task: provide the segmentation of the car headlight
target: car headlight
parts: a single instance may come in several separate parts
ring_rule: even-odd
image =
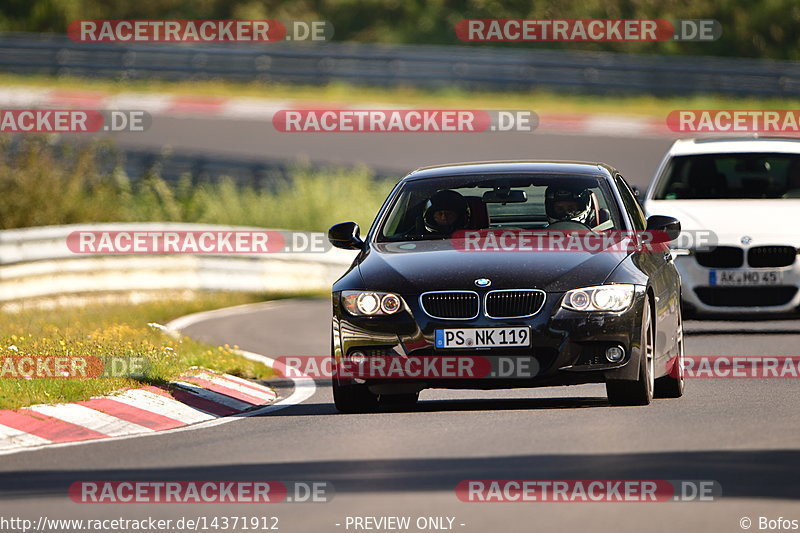
[[[628,308],[632,303],[635,291],[634,285],[626,284],[613,284],[575,289],[566,292],[561,304],[563,308],[576,311],[622,311]]]
[[[342,304],[349,313],[356,316],[370,316],[391,315],[396,313],[402,309],[404,305],[402,298],[398,295],[393,293],[369,291],[343,291],[341,296]]]

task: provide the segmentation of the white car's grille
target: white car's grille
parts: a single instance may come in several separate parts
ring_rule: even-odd
[[[798,252],[794,247],[788,246],[759,246],[748,249],[748,265],[752,267],[779,267],[790,266],[795,262]]]
[[[709,268],[738,268],[744,265],[744,251],[742,248],[729,246],[718,246],[711,251],[696,252],[695,256],[698,263],[702,266]]]

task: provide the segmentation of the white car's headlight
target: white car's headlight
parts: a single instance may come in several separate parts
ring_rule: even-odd
[[[349,313],[356,316],[368,316],[391,315],[396,313],[404,307],[404,303],[402,299],[399,295],[393,293],[370,291],[343,291],[341,297],[342,304]]]
[[[563,308],[576,311],[611,311],[616,312],[626,310],[632,304],[635,291],[634,285],[626,284],[613,284],[575,289],[566,292],[561,304]]]

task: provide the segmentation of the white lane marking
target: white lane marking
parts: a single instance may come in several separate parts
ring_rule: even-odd
[[[233,117],[251,120],[259,120],[270,119],[280,110],[292,107],[294,101],[284,100],[273,100],[250,98],[233,98],[226,101],[222,107],[222,114],[227,117]]]
[[[590,134],[614,132],[618,134],[637,136],[646,132],[651,125],[652,121],[635,117],[622,117],[607,115],[590,115],[585,121],[582,133],[590,133]]]
[[[215,419],[216,417],[193,408],[176,400],[146,390],[138,389],[129,389],[122,393],[107,398],[126,404],[130,406],[157,414],[187,424],[192,424]]]
[[[171,105],[172,101],[170,97],[158,94],[140,93],[120,93],[109,97],[106,106],[110,108],[143,110],[153,114],[159,114],[164,112]]]
[[[102,434],[112,436],[119,436],[140,433],[153,433],[152,429],[115,417],[79,404],[58,404],[54,405],[34,405],[26,409],[89,429]]]
[[[199,386],[185,381],[174,381],[172,383],[189,392],[199,397],[214,403],[222,405],[238,411],[243,411],[252,407],[252,404],[234,398]]]
[[[173,335],[179,335],[182,330],[197,323],[216,318],[225,318],[242,314],[252,311],[267,309],[274,307],[277,302],[272,301],[247,304],[243,304],[226,308],[201,312],[183,316],[175,319],[166,324],[164,327],[173,332]]]
[[[42,437],[13,428],[4,425],[0,425],[0,450],[12,449],[21,446],[38,446],[53,442]]]
[[[26,107],[34,107],[47,101],[50,90],[31,87],[22,87],[18,88],[10,87],[0,89],[0,101],[4,106],[21,108]]]
[[[130,435],[93,440],[73,442],[48,444],[40,446],[21,448],[10,450],[0,450],[0,455],[9,455],[53,448],[57,448],[92,444],[146,437],[152,437],[161,435],[209,428],[228,423],[234,422],[243,418],[254,416],[261,416],[299,404],[313,396],[316,391],[316,385],[312,377],[304,376],[300,377],[290,377],[294,384],[293,393],[288,397],[273,404],[268,405],[229,417],[217,418],[209,421],[164,431],[152,432],[148,434]],[[233,316],[272,307],[280,302],[263,302],[254,304],[246,304],[217,310],[198,313],[181,317],[170,322],[166,326],[178,336],[179,330],[203,321],[218,318]],[[234,350],[245,358],[260,362],[285,374],[286,369],[285,365],[267,356],[242,350]],[[291,302],[291,300],[282,300],[281,302]]]

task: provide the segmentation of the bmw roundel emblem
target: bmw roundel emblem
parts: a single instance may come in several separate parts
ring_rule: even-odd
[[[741,242],[743,245],[747,245],[751,243],[752,242],[752,238],[748,236],[744,236],[741,238]]]
[[[487,287],[491,285],[491,280],[487,278],[480,278],[475,280],[475,285],[479,287]]]

